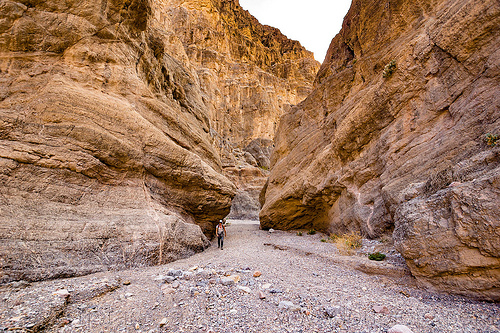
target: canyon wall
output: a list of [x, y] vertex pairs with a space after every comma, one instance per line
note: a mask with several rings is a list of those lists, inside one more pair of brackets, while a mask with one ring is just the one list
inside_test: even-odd
[[[248, 18], [251, 27], [256, 21], [236, 4], [228, 1], [151, 1], [147, 0], [71, 1], [3, 0], [0, 6], [0, 281], [23, 279], [32, 280], [79, 275], [101, 270], [162, 263], [190, 255], [207, 247], [217, 221], [227, 215], [238, 188], [222, 173], [227, 159], [258, 160], [252, 154], [239, 151], [229, 141], [240, 142], [243, 148], [250, 146], [254, 139], [272, 136], [274, 124], [254, 132], [240, 130], [238, 126], [244, 122], [263, 121], [258, 117], [260, 104], [253, 115], [240, 111], [259, 100], [270, 105], [263, 113], [278, 113], [289, 104], [295, 103], [312, 84], [313, 73], [308, 85], [296, 64], [301, 57], [312, 58], [298, 43], [284, 39], [264, 45], [278, 31], [259, 26], [252, 33], [253, 45], [236, 33]], [[212, 26], [217, 45], [198, 35], [206, 32], [205, 25]], [[298, 77], [294, 86], [289, 85], [282, 71]], [[238, 136], [226, 134], [237, 129]], [[231, 15], [242, 18], [230, 22]], [[232, 117], [239, 111], [243, 117]]]
[[223, 173], [239, 187], [229, 217], [258, 219], [260, 208], [258, 197], [268, 175], [270, 153], [272, 148], [272, 143], [279, 119], [292, 105], [299, 103], [311, 92], [314, 79], [320, 64], [314, 60], [312, 53], [304, 49], [299, 42], [287, 39], [278, 29], [261, 24], [234, 0], [165, 0], [157, 2], [164, 10], [157, 11], [160, 24], [172, 33], [173, 38], [179, 39], [183, 45], [189, 62], [195, 69], [199, 78], [204, 101], [208, 108], [213, 142], [222, 159]]
[[262, 227], [286, 229], [309, 228], [334, 233], [359, 232], [370, 238], [392, 233], [396, 247], [405, 258], [412, 273], [419, 282], [429, 287], [489, 300], [500, 300], [500, 143], [495, 144], [495, 136], [500, 135], [500, 2], [493, 0], [400, 0], [394, 1], [354, 0], [340, 33], [333, 39], [326, 58], [316, 78], [313, 92], [304, 102], [294, 107], [281, 119], [275, 139], [275, 147], [271, 161], [271, 173], [263, 194], [264, 205], [260, 217]]

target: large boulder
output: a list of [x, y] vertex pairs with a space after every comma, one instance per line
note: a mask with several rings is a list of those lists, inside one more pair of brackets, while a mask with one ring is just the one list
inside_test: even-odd
[[[340, 32], [332, 41], [326, 58], [316, 78], [314, 90], [304, 102], [294, 107], [281, 118], [275, 140], [275, 147], [271, 160], [271, 173], [263, 194], [264, 204], [260, 217], [262, 228], [313, 228], [327, 232], [341, 233], [356, 231], [370, 238], [394, 232], [395, 241], [413, 273], [422, 283], [446, 290], [497, 301], [500, 280], [498, 251], [491, 244], [500, 244], [500, 231], [498, 223], [498, 173], [500, 169], [499, 147], [492, 144], [493, 135], [500, 135], [500, 54], [499, 50], [500, 4], [493, 0], [443, 0], [437, 1], [401, 0], [386, 2], [354, 0]], [[484, 138], [488, 133], [492, 134], [489, 144]]]

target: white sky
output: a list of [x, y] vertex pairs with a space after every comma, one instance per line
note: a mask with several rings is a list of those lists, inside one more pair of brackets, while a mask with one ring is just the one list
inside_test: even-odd
[[328, 48], [331, 41], [340, 30], [342, 25], [343, 19], [351, 5], [351, 0], [240, 0], [240, 5], [258, 19], [260, 23], [272, 26], [277, 28], [290, 39], [298, 40], [307, 50], [314, 52], [315, 57], [319, 62], [323, 62]]

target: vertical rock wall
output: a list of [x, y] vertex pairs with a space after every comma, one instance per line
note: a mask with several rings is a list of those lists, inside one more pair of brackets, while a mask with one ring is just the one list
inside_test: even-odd
[[[224, 2], [199, 1], [185, 2], [144, 0], [60, 1], [4, 0], [0, 5], [0, 280], [26, 279], [31, 280], [75, 275], [113, 268], [163, 263], [203, 250], [207, 245], [215, 222], [229, 213], [232, 200], [238, 189], [223, 174], [221, 128], [235, 128], [241, 119], [222, 121], [227, 110], [221, 108], [233, 84], [218, 85], [231, 79], [229, 74], [210, 82], [204, 75], [213, 75], [215, 68], [204, 69], [201, 63], [216, 67], [219, 60], [210, 49], [195, 51], [187, 36], [197, 36], [205, 30], [201, 22], [225, 8]], [[267, 83], [286, 82], [253, 65], [256, 76], [250, 80], [263, 93], [268, 91]], [[240, 73], [252, 65], [235, 61], [253, 57], [250, 49], [238, 49], [240, 58], [220, 65], [228, 72]], [[239, 45], [228, 34], [227, 22], [218, 20], [207, 24], [219, 27], [217, 40], [225, 41], [225, 48]], [[210, 91], [219, 89], [222, 101], [215, 103]], [[181, 23], [185, 14], [197, 17], [186, 26]], [[244, 90], [252, 97], [252, 89], [238, 86], [238, 97]], [[245, 142], [247, 133], [243, 131], [237, 139]], [[249, 103], [243, 95], [236, 105]], [[274, 98], [269, 93], [269, 104], [278, 105]], [[284, 54], [273, 54], [269, 59], [277, 59]], [[228, 17], [235, 4], [225, 10]], [[259, 58], [267, 58], [265, 47]], [[298, 95], [292, 88], [288, 95]], [[256, 134], [267, 133], [267, 127]]]
[[291, 109], [281, 120], [275, 140], [275, 148], [271, 162], [271, 173], [265, 193], [265, 203], [260, 215], [262, 228], [311, 228], [338, 233], [358, 231], [369, 238], [393, 232], [395, 244], [406, 260], [414, 276], [422, 283], [436, 288], [486, 299], [500, 300], [500, 218], [499, 202], [500, 148], [486, 141], [486, 134], [500, 135], [500, 4], [496, 1], [456, 0], [355, 1], [344, 21], [342, 30], [332, 41], [327, 57], [316, 78], [314, 90], [304, 102]]

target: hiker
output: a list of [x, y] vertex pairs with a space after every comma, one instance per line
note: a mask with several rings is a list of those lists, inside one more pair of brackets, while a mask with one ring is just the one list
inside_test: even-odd
[[226, 235], [226, 230], [223, 224], [223, 220], [219, 220], [219, 223], [216, 228], [216, 234], [218, 238], [218, 249], [219, 247], [222, 251], [223, 249], [223, 242], [224, 238]]

